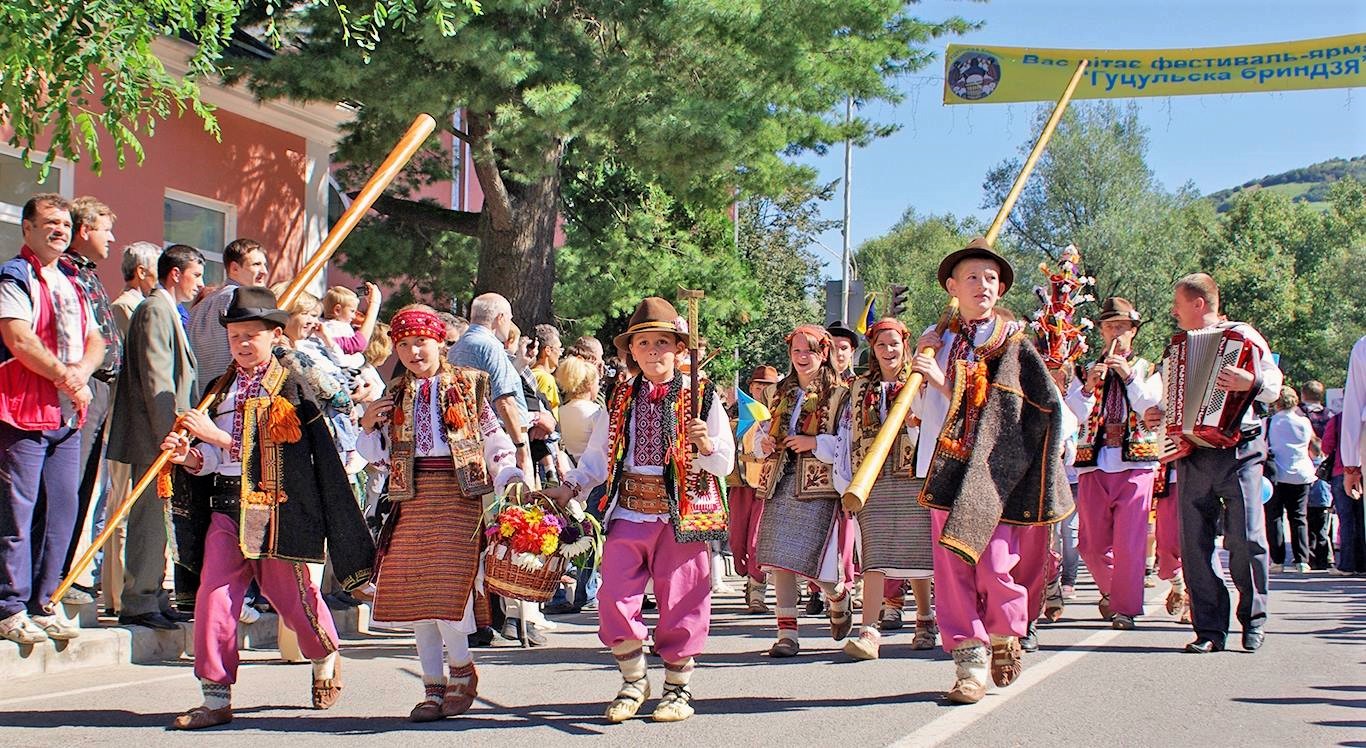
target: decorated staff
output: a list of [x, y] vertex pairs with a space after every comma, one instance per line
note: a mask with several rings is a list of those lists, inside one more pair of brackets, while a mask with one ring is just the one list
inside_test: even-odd
[[[313, 256], [276, 302], [282, 307], [288, 307], [322, 270], [341, 244], [383, 192], [412, 158], [435, 129], [437, 123], [430, 115], [420, 114], [331, 230]], [[71, 565], [70, 572], [50, 598], [54, 606], [118, 529], [134, 504], [169, 463], [169, 452], [163, 451], [161, 455], [135, 484], [125, 500], [108, 517], [104, 530], [91, 543], [84, 554]], [[205, 394], [195, 411], [203, 414], [227, 381], [221, 377]]]
[[[1094, 325], [1089, 319], [1077, 316], [1078, 307], [1095, 300], [1087, 290], [1094, 286], [1094, 279], [1080, 274], [1081, 258], [1076, 246], [1069, 245], [1062, 253], [1055, 268], [1040, 262], [1039, 269], [1047, 280], [1047, 288], [1035, 286], [1034, 291], [1041, 304], [1032, 316], [1031, 328], [1035, 337], [1035, 344], [1041, 354], [1059, 392], [1064, 394], [1074, 379], [1075, 362], [1087, 349], [1086, 334]], [[1038, 651], [1037, 624], [1040, 613], [1048, 620], [1057, 622], [1061, 617], [1064, 605], [1057, 551], [1063, 522], [1048, 526], [1020, 527], [1020, 560], [1015, 577], [1027, 590], [1027, 630], [1019, 645], [1024, 652]], [[1070, 465], [1076, 446], [1076, 418], [1064, 410], [1064, 461]], [[1068, 478], [1075, 498], [1075, 474], [1068, 470]]]
[[705, 293], [700, 290], [680, 289], [680, 297], [686, 301], [688, 312], [688, 332], [689, 363], [688, 367], [690, 389], [694, 394], [692, 405], [691, 418], [696, 419], [701, 418], [700, 400], [696, 395], [699, 390], [700, 373], [703, 363], [700, 355], [699, 332], [699, 304]]

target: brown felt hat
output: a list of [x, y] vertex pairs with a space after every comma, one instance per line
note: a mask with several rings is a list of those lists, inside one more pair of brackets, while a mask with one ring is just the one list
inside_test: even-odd
[[1116, 319], [1122, 319], [1132, 322], [1136, 327], [1142, 323], [1141, 316], [1132, 303], [1126, 299], [1117, 296], [1106, 298], [1102, 303], [1101, 311], [1098, 318], [1099, 322]]
[[983, 258], [993, 260], [999, 267], [1002, 288], [1001, 295], [1005, 294], [1013, 284], [1014, 278], [1014, 269], [1005, 258], [994, 251], [984, 237], [976, 237], [964, 248], [951, 253], [942, 260], [938, 269], [938, 279], [942, 287], [947, 290], [947, 280], [951, 277], [956, 266], [964, 260], [972, 258]]
[[661, 297], [647, 297], [638, 304], [629, 321], [627, 330], [613, 338], [614, 345], [621, 350], [627, 350], [632, 336], [638, 333], [657, 331], [673, 333], [679, 340], [686, 340], [685, 333], [686, 326], [671, 303]]
[[749, 380], [749, 384], [760, 383], [776, 383], [780, 381], [779, 374], [775, 367], [768, 365], [761, 365], [754, 369]]

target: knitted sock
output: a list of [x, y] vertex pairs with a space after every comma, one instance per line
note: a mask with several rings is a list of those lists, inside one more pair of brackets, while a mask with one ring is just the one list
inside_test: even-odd
[[329, 680], [333, 678], [335, 673], [335, 667], [339, 657], [339, 652], [335, 651], [321, 659], [312, 661], [313, 678], [318, 681]]
[[624, 680], [629, 681], [636, 681], [646, 676], [646, 662], [643, 652], [643, 644], [641, 640], [628, 639], [621, 642], [611, 648]]
[[202, 679], [200, 683], [204, 701], [203, 706], [208, 709], [216, 710], [229, 707], [231, 702], [231, 684], [222, 684]]
[[1172, 589], [1180, 593], [1184, 593], [1186, 588], [1182, 572], [1178, 570], [1173, 577], [1171, 581]]
[[793, 641], [798, 641], [797, 607], [780, 607], [776, 608], [778, 635], [780, 639], [785, 638], [789, 639]]
[[971, 639], [965, 641], [953, 650], [952, 654], [956, 667], [956, 678], [969, 678], [981, 684], [988, 684], [989, 670], [989, 650], [981, 640]]
[[666, 672], [665, 679], [665, 683], [669, 684], [685, 686], [689, 684], [691, 675], [694, 669], [694, 658], [689, 658], [683, 662], [669, 663], [665, 663]]
[[439, 678], [444, 685], [446, 675], [443, 660], [443, 640], [441, 632], [435, 623], [429, 622], [415, 624], [413, 630], [424, 682], [434, 682]]
[[438, 704], [443, 701], [447, 683], [446, 677], [430, 678], [424, 676], [423, 680], [424, 696], [424, 701], [430, 703]]
[[453, 663], [450, 667], [449, 677], [447, 681], [450, 685], [468, 685], [471, 681], [475, 673], [475, 668], [472, 660], [458, 666]]

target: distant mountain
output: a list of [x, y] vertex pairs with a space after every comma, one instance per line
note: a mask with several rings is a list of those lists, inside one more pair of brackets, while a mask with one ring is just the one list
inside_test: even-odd
[[1215, 203], [1219, 212], [1223, 212], [1231, 208], [1231, 200], [1238, 193], [1245, 190], [1268, 189], [1286, 195], [1296, 202], [1324, 203], [1332, 183], [1347, 176], [1366, 183], [1366, 155], [1346, 159], [1337, 158], [1281, 173], [1249, 181], [1239, 186], [1209, 194], [1205, 197]]

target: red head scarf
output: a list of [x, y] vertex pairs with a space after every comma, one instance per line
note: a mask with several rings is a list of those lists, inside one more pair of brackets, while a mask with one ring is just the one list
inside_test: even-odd
[[397, 314], [391, 319], [389, 334], [390, 338], [396, 343], [406, 338], [418, 336], [425, 336], [441, 342], [445, 340], [445, 325], [441, 318], [433, 312], [421, 309], [408, 309]]

